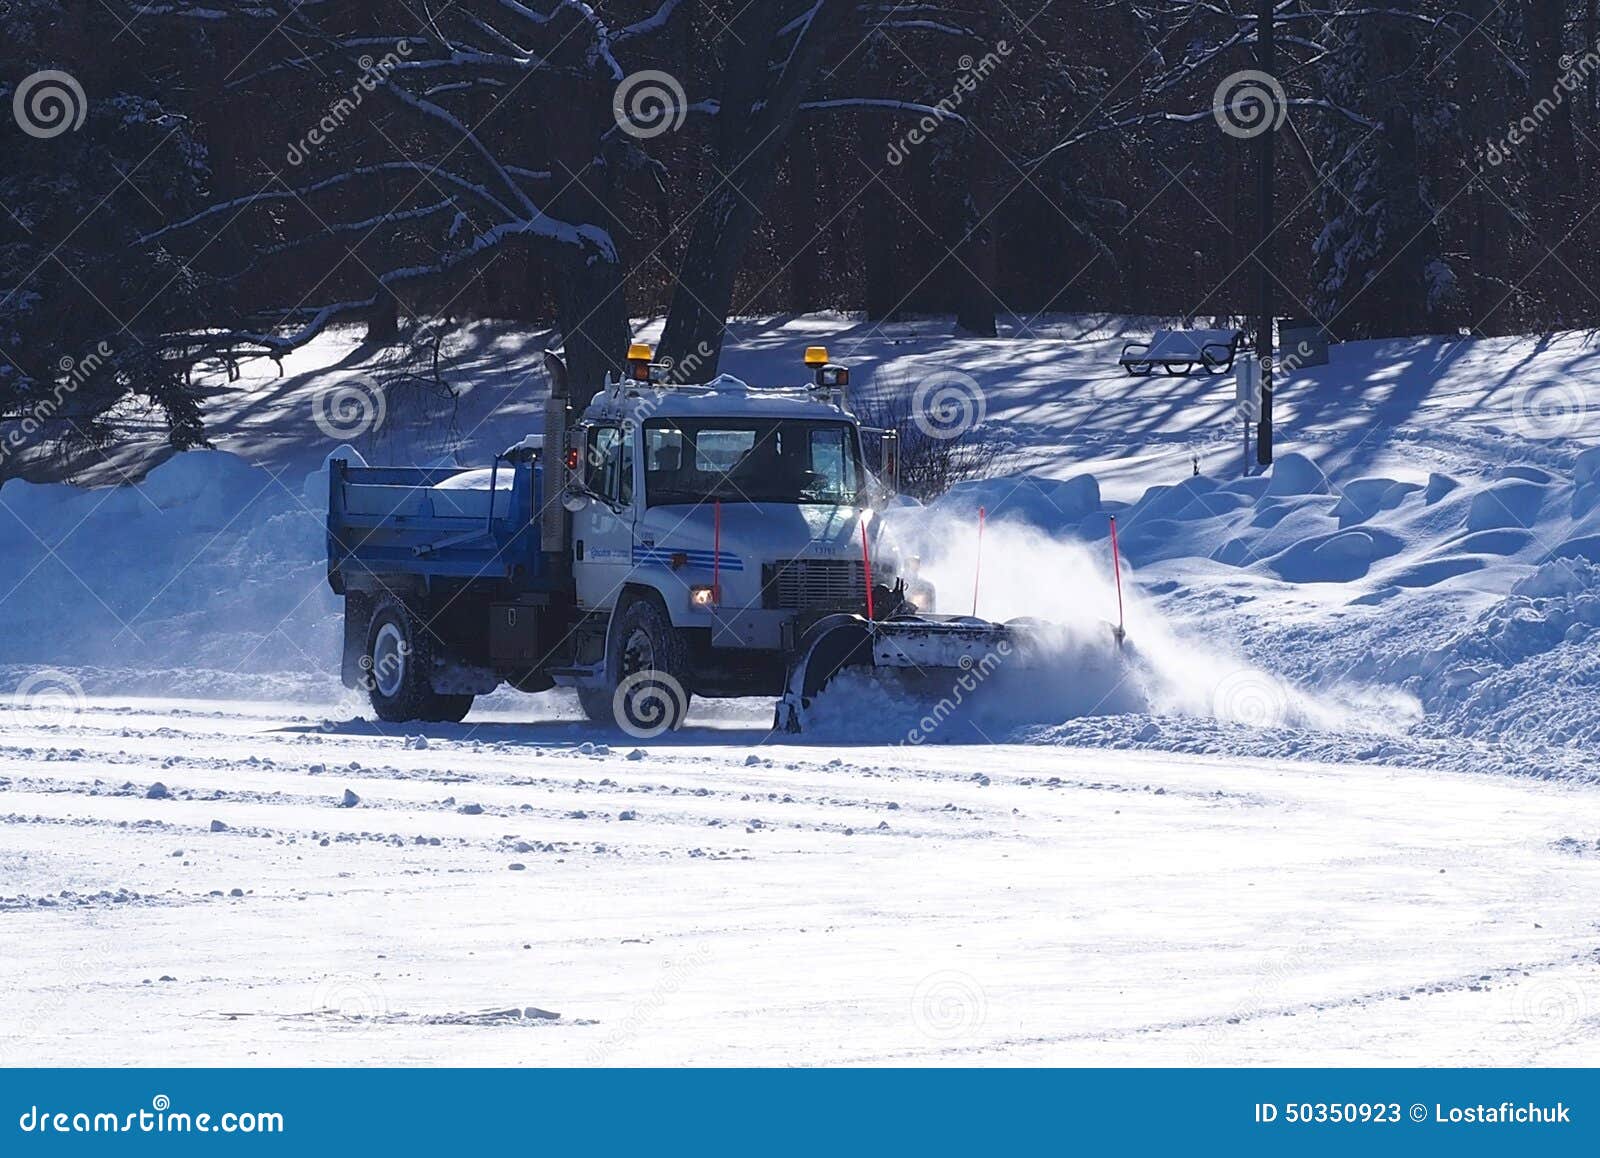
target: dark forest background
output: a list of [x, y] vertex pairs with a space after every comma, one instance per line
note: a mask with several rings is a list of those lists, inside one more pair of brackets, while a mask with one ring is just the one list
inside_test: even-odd
[[[976, 335], [1046, 311], [1100, 311], [1175, 317], [1247, 316], [1254, 304], [1255, 145], [1213, 115], [1220, 84], [1255, 63], [1255, 0], [934, 0], [323, 0], [125, 4], [115, 0], [0, 4], [0, 99], [11, 110], [25, 79], [44, 69], [68, 74], [82, 91], [81, 126], [46, 135], [6, 116], [0, 183], [0, 421], [50, 412], [84, 438], [107, 438], [129, 405], [156, 414], [179, 446], [205, 438], [193, 367], [281, 353], [336, 322], [361, 322], [374, 342], [394, 341], [436, 318], [499, 317], [558, 328], [577, 376], [595, 380], [624, 353], [630, 317], [667, 316], [662, 353], [714, 373], [727, 316], [846, 309], [877, 319], [943, 313]], [[1503, 333], [1593, 326], [1600, 317], [1597, 0], [1277, 0], [1274, 25], [1286, 117], [1276, 139], [1278, 297], [1284, 314], [1315, 316], [1340, 338], [1426, 333]]]

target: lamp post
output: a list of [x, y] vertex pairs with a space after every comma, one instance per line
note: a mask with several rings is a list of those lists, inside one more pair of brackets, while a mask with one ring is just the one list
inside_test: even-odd
[[[1259, 315], [1257, 327], [1256, 350], [1260, 379], [1260, 402], [1257, 437], [1257, 462], [1265, 467], [1273, 462], [1273, 354], [1274, 290], [1272, 278], [1274, 222], [1274, 145], [1276, 109], [1268, 108], [1266, 129], [1258, 136], [1258, 243], [1256, 248], [1259, 283]], [[1259, 70], [1268, 77], [1274, 76], [1275, 57], [1273, 0], [1258, 0], [1257, 19], [1257, 50]]]

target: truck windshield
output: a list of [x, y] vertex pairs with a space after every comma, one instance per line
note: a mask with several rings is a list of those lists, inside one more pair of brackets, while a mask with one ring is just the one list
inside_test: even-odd
[[659, 419], [644, 426], [645, 485], [647, 505], [691, 504], [717, 499], [722, 501], [852, 505], [858, 501], [861, 475], [858, 441], [850, 423], [790, 419]]

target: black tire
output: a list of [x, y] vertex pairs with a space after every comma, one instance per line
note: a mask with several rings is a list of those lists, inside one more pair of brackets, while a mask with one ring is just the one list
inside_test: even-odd
[[362, 663], [363, 680], [374, 710], [381, 721], [397, 723], [419, 720], [430, 722], [460, 722], [469, 712], [475, 697], [470, 695], [442, 695], [433, 690], [429, 678], [438, 641], [405, 603], [391, 596], [381, 601], [372, 616]]
[[470, 694], [450, 694], [432, 693], [432, 706], [419, 718], [428, 722], [461, 723], [469, 712], [475, 700], [475, 696]]
[[688, 647], [659, 603], [647, 597], [636, 597], [618, 609], [608, 637], [605, 687], [578, 688], [579, 703], [590, 720], [617, 727], [635, 738], [648, 739], [682, 727], [690, 703]]
[[609, 725], [615, 723], [613, 708], [614, 688], [609, 687], [580, 687], [576, 689], [579, 702], [586, 717], [592, 722]]

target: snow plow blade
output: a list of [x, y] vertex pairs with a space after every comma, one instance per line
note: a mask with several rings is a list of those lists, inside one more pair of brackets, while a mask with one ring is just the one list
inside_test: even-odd
[[812, 702], [839, 673], [853, 669], [889, 669], [930, 678], [934, 684], [948, 681], [955, 673], [976, 671], [983, 675], [1019, 654], [1025, 664], [1032, 645], [1046, 625], [1040, 620], [1019, 619], [1001, 623], [966, 616], [904, 616], [874, 621], [859, 615], [836, 614], [820, 620], [803, 636], [775, 713], [774, 730], [792, 733], [803, 732]]

